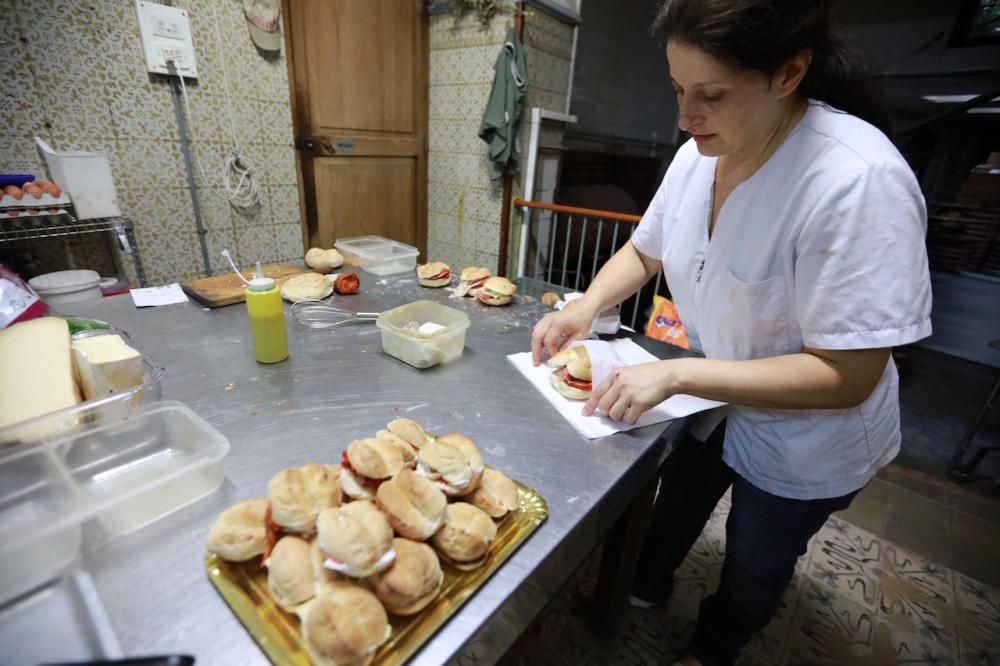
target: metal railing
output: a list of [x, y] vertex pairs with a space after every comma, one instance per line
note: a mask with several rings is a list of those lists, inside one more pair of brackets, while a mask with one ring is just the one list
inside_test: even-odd
[[[512, 203], [528, 211], [525, 249], [522, 247], [523, 268], [519, 277], [526, 276], [549, 283], [557, 292], [585, 291], [603, 265], [631, 236], [642, 216], [531, 201], [518, 198]], [[635, 294], [621, 304], [622, 323], [642, 332], [654, 294], [667, 295], [666, 283], [661, 272]]]

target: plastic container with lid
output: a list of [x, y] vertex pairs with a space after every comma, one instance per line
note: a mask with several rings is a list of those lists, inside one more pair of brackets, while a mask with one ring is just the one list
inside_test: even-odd
[[81, 405], [78, 425], [37, 445], [0, 448], [0, 533], [5, 534], [0, 544], [0, 603], [57, 576], [81, 548], [84, 524], [93, 520], [100, 530], [88, 531], [88, 538], [106, 538], [132, 532], [215, 490], [223, 479], [222, 460], [231, 447], [225, 437], [186, 406], [171, 400], [143, 406], [124, 417], [91, 419], [113, 396]]
[[[72, 428], [83, 420], [92, 421], [126, 416], [130, 411], [143, 405], [160, 401], [162, 397], [162, 379], [165, 369], [147, 356], [143, 354], [143, 382], [139, 385], [128, 388], [98, 399], [86, 401], [69, 407], [0, 428], [0, 452], [12, 445], [32, 445], [56, 437], [62, 437], [65, 430]], [[102, 335], [118, 335], [114, 328], [77, 331], [72, 335], [72, 339]], [[99, 408], [93, 405], [100, 402]], [[132, 343], [127, 338], [125, 343]]]
[[417, 368], [424, 369], [454, 359], [462, 353], [465, 344], [466, 332], [470, 324], [468, 314], [434, 302], [422, 300], [406, 304], [380, 314], [375, 324], [381, 330], [382, 347], [385, 352]]
[[381, 276], [411, 271], [415, 269], [419, 250], [412, 246], [375, 235], [370, 235], [337, 240], [334, 247], [343, 255], [346, 264], [357, 266], [370, 273]]
[[29, 280], [29, 285], [35, 290], [45, 303], [51, 306], [101, 298], [103, 294], [101, 287], [101, 276], [96, 271], [90, 270], [76, 269], [53, 272], [37, 276]]

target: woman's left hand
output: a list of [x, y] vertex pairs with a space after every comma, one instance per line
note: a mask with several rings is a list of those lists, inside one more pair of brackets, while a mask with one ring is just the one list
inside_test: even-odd
[[675, 381], [671, 359], [615, 369], [600, 385], [594, 388], [583, 409], [583, 414], [588, 417], [598, 409], [612, 420], [623, 421], [631, 425], [635, 423], [643, 412], [657, 405], [678, 392], [674, 387]]

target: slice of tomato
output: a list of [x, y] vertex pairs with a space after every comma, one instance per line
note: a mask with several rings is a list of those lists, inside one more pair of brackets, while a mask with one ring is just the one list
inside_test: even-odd
[[483, 287], [485, 283], [490, 277], [485, 277], [481, 279], [469, 284], [469, 289], [477, 289]]
[[592, 391], [592, 381], [578, 379], [569, 374], [568, 370], [565, 366], [559, 369], [559, 377], [568, 385], [574, 388], [586, 391]]
[[448, 278], [450, 278], [451, 274], [451, 269], [446, 269], [435, 275], [426, 279], [434, 280], [438, 280]]
[[271, 507], [269, 503], [265, 515], [266, 536], [268, 545], [267, 549], [261, 558], [260, 567], [264, 568], [266, 563], [270, 556], [272, 551], [276, 544], [285, 534], [284, 530], [281, 526], [276, 524], [272, 519]]
[[337, 278], [334, 284], [335, 291], [339, 294], [345, 295], [358, 293], [359, 289], [359, 279], [356, 273], [349, 273], [351, 274], [342, 275]]

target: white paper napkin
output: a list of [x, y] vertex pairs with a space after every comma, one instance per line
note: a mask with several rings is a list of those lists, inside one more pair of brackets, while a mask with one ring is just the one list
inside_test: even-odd
[[[621, 324], [618, 306], [616, 306], [596, 315], [588, 335], [595, 337], [598, 335], [612, 335], [618, 332], [622, 325]], [[571, 292], [564, 295], [561, 300], [557, 302], [555, 306], [557, 310], [561, 310], [569, 303], [583, 297], [584, 294], [580, 292]]]
[[[599, 413], [586, 417], [582, 415], [583, 401], [571, 400], [558, 393], [550, 384], [549, 376], [553, 369], [544, 364], [538, 367], [533, 367], [531, 352], [522, 352], [506, 357], [514, 366], [584, 438], [596, 439], [624, 431], [670, 420], [717, 407], [726, 404], [687, 395], [675, 395], [654, 408], [642, 414], [635, 425], [612, 420]], [[659, 360], [628, 339], [619, 339], [612, 341], [585, 341], [578, 343], [587, 347], [592, 362], [594, 386], [599, 385], [615, 367], [644, 363]]]
[[137, 289], [131, 289], [130, 293], [136, 307], [151, 307], [179, 303], [185, 303], [189, 300], [178, 283], [172, 283], [163, 286]]

